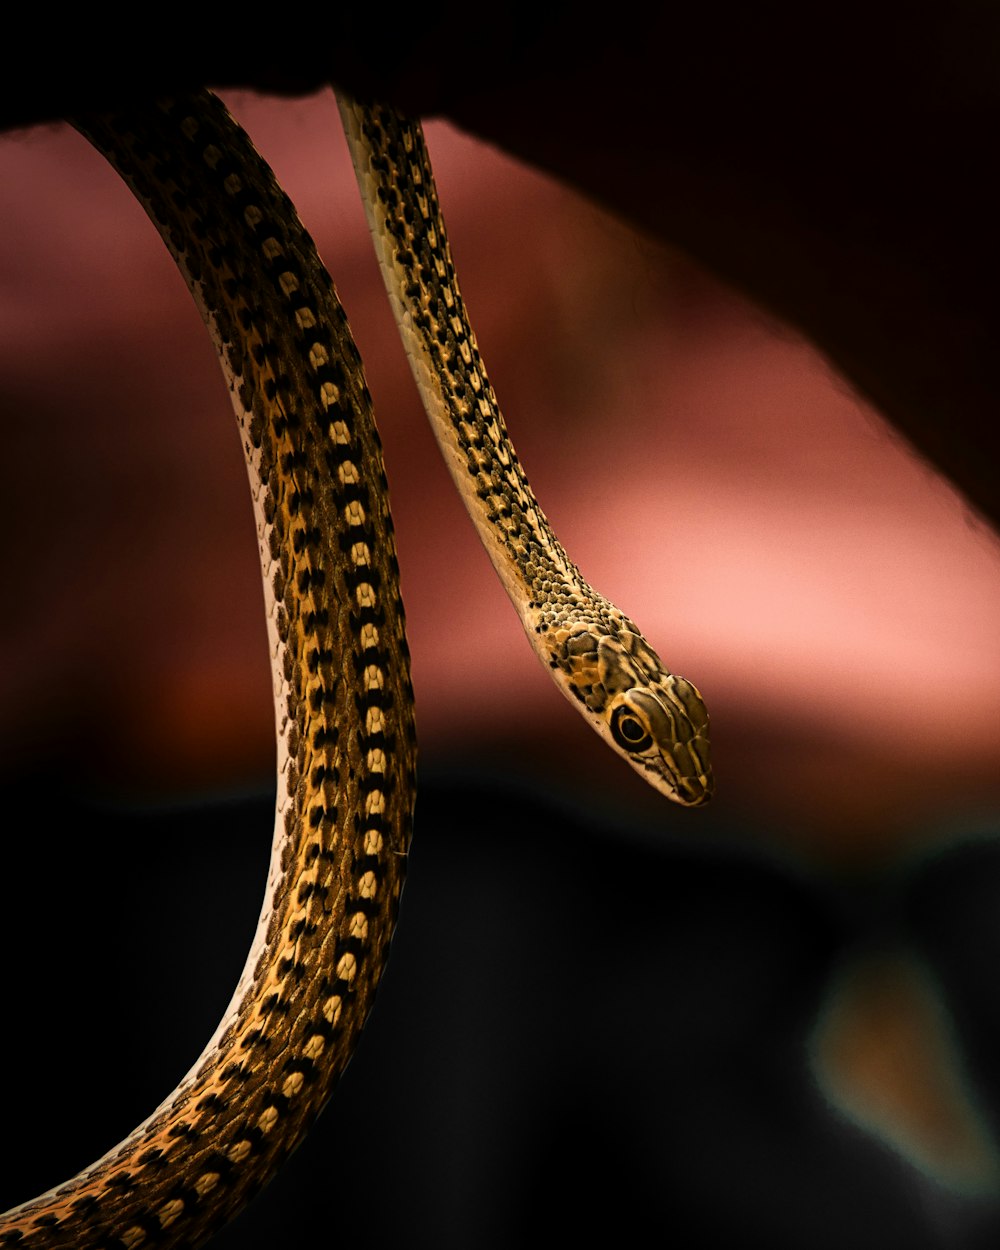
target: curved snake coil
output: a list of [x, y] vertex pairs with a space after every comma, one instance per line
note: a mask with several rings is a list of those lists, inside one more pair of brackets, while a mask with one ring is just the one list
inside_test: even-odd
[[[276, 1170], [323, 1107], [357, 1042], [383, 969], [397, 913], [412, 820], [416, 753], [407, 649], [383, 462], [361, 363], [329, 276], [287, 198], [250, 142], [216, 98], [207, 92], [73, 122], [111, 161], [143, 204], [177, 261], [215, 342], [236, 410], [254, 500], [274, 678], [278, 788], [271, 868], [257, 934], [229, 1008], [196, 1064], [157, 1110], [123, 1141], [68, 1182], [0, 1216], [0, 1245], [113, 1249], [200, 1244], [233, 1216]], [[690, 806], [710, 795], [706, 713], [692, 685], [668, 674], [634, 625], [587, 586], [553, 535], [511, 447], [459, 296], [420, 130], [388, 109], [366, 109], [344, 99], [341, 109], [397, 318], [437, 436], [478, 530], [539, 654], [565, 693], [653, 785]]]

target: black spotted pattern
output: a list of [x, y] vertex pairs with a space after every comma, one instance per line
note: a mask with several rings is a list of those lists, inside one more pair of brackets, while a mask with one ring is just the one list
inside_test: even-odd
[[411, 828], [415, 759], [409, 667], [381, 452], [358, 354], [330, 279], [292, 206], [247, 138], [212, 95], [201, 93], [111, 115], [76, 119], [75, 124], [122, 174], [167, 242], [210, 329], [231, 388], [261, 525], [261, 556], [279, 649], [280, 703], [287, 768], [279, 782], [280, 831], [270, 911], [236, 1011], [183, 1089], [105, 1159], [48, 1194], [0, 1217], [0, 1245], [81, 1247], [197, 1244], [235, 1213], [286, 1157], [325, 1102], [357, 1041], [383, 967], [395, 921]]

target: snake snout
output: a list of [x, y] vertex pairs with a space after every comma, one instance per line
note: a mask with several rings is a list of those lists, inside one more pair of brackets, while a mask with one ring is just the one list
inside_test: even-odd
[[694, 778], [682, 778], [678, 784], [678, 799], [683, 805], [693, 807], [704, 805], [712, 798], [715, 788], [714, 778], [710, 773], [707, 777], [701, 776]]

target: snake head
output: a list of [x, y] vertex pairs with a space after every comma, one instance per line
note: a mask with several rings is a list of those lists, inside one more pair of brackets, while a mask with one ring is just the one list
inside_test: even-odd
[[682, 677], [670, 673], [640, 634], [625, 629], [598, 637], [586, 630], [569, 639], [566, 652], [571, 672], [571, 687], [587, 708], [597, 730], [654, 788], [684, 806], [698, 806], [708, 801], [714, 789], [709, 753], [708, 714], [697, 687]]

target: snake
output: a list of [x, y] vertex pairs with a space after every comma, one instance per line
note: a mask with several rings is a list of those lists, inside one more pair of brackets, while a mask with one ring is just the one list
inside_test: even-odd
[[[332, 280], [287, 196], [250, 140], [213, 93], [200, 91], [68, 120], [115, 166], [155, 224], [185, 279], [215, 344], [236, 415], [254, 506], [273, 676], [277, 786], [271, 861], [261, 914], [243, 973], [218, 1027], [193, 1066], [156, 1110], [117, 1145], [74, 1177], [0, 1216], [0, 1246], [116, 1250], [201, 1244], [232, 1218], [278, 1169], [327, 1102], [369, 1015], [395, 927], [413, 823], [417, 760], [412, 688], [385, 467], [361, 360]], [[536, 653], [561, 690], [607, 742], [659, 791], [688, 808], [703, 804], [712, 794], [707, 711], [695, 686], [668, 671], [634, 622], [587, 584], [550, 528], [512, 446], [459, 289], [421, 126], [387, 105], [360, 103], [338, 89], [337, 100], [381, 269], [416, 383], [453, 480]]]

